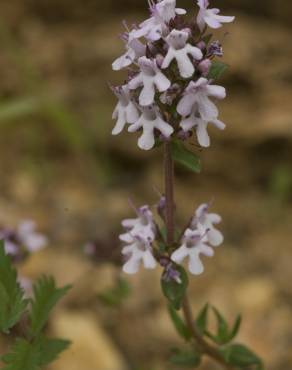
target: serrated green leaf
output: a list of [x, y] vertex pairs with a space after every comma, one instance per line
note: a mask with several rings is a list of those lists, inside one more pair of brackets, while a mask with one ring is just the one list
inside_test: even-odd
[[44, 276], [37, 281], [34, 285], [33, 289], [34, 293], [34, 297], [32, 301], [30, 319], [30, 334], [34, 336], [38, 335], [46, 323], [50, 312], [56, 304], [68, 291], [72, 287], [66, 286], [62, 288], [56, 288], [55, 282], [53, 278]]
[[222, 349], [221, 348], [221, 353], [222, 353], [226, 362], [234, 366], [237, 366], [241, 368], [246, 368], [251, 366], [255, 366], [254, 367], [255, 370], [262, 370], [263, 368], [263, 364], [261, 359], [251, 350], [247, 347], [243, 345], [239, 344], [233, 344], [229, 346]]
[[42, 337], [39, 341], [40, 345], [40, 355], [39, 364], [41, 367], [49, 365], [49, 364], [57, 359], [61, 352], [65, 351], [69, 346], [70, 346], [71, 342], [67, 340], [52, 338], [54, 339]]
[[199, 313], [196, 319], [196, 325], [197, 329], [201, 335], [205, 335], [204, 334], [207, 329], [208, 323], [208, 318], [209, 304], [206, 304]]
[[0, 243], [0, 329], [4, 332], [8, 332], [19, 320], [26, 308], [28, 301], [24, 299], [23, 291], [17, 281], [17, 273], [13, 266], [10, 258], [5, 252], [4, 242], [3, 239]]
[[190, 340], [192, 336], [190, 331], [176, 311], [172, 305], [168, 305], [168, 309], [169, 315], [176, 330], [179, 335], [187, 341], [189, 341]]
[[10, 352], [2, 357], [2, 361], [6, 364], [2, 370], [39, 370], [40, 353], [39, 346], [31, 343], [24, 339], [17, 339]]
[[228, 65], [222, 62], [218, 61], [213, 61], [209, 72], [208, 77], [210, 79], [219, 79], [226, 71], [229, 67]]
[[161, 280], [161, 284], [162, 290], [165, 296], [169, 301], [170, 304], [177, 310], [179, 310], [181, 306], [183, 297], [184, 297], [188, 284], [188, 277], [186, 272], [182, 266], [177, 266], [176, 268], [177, 270], [180, 274], [180, 278], [181, 282], [180, 283], [174, 280], [169, 281], [165, 281], [162, 277]]
[[172, 364], [188, 368], [194, 368], [199, 366], [201, 362], [201, 355], [198, 353], [194, 351], [184, 351], [176, 350], [174, 354], [169, 359]]
[[201, 170], [201, 161], [199, 157], [194, 153], [187, 149], [182, 142], [178, 141], [172, 141], [171, 145], [171, 149], [172, 155], [174, 160], [188, 169], [198, 174]]

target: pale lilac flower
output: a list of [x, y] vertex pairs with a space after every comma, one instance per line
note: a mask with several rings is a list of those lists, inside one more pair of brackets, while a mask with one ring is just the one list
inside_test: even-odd
[[206, 121], [196, 116], [196, 112], [194, 109], [189, 117], [183, 118], [180, 124], [180, 127], [185, 131], [183, 132], [187, 132], [194, 128], [195, 129], [198, 142], [202, 147], [209, 147], [210, 145], [210, 138], [208, 134], [207, 128], [209, 123], [221, 130], [224, 130], [226, 126], [224, 123], [217, 119], [213, 119]]
[[126, 229], [126, 233], [120, 235], [119, 239], [127, 243], [133, 243], [133, 236], [139, 236], [143, 239], [151, 242], [155, 239], [156, 227], [153, 219], [153, 215], [151, 211], [147, 205], [140, 207], [137, 211], [137, 218], [131, 219], [126, 219], [122, 221], [122, 226]]
[[168, 68], [171, 62], [175, 59], [177, 63], [180, 74], [183, 78], [191, 78], [195, 71], [194, 63], [191, 61], [190, 56], [197, 60], [202, 60], [203, 55], [200, 49], [187, 43], [189, 37], [189, 33], [185, 31], [174, 30], [167, 36], [166, 40], [169, 46], [167, 54], [164, 60], [162, 65], [162, 69]]
[[143, 132], [141, 136], [138, 141], [138, 145], [141, 149], [146, 150], [152, 149], [155, 144], [155, 139], [154, 130], [156, 129], [161, 132], [162, 135], [166, 138], [170, 137], [174, 131], [173, 127], [166, 122], [162, 119], [158, 110], [154, 105], [151, 105], [147, 107], [141, 107], [142, 114], [138, 121], [134, 125], [129, 126], [128, 131], [131, 132], [135, 132], [142, 128]]
[[177, 110], [180, 115], [184, 117], [188, 117], [192, 112], [194, 110], [199, 113], [202, 119], [206, 121], [211, 121], [218, 117], [219, 113], [218, 109], [214, 103], [208, 98], [211, 97], [219, 99], [223, 99], [226, 97], [226, 93], [225, 88], [217, 85], [210, 85], [208, 80], [202, 76], [197, 82], [191, 81], [185, 90], [183, 98], [180, 101], [177, 107]]
[[130, 81], [128, 85], [131, 90], [137, 89], [138, 87], [143, 86], [142, 90], [139, 97], [139, 104], [142, 106], [146, 106], [150, 105], [154, 102], [155, 92], [155, 88], [157, 88], [159, 92], [163, 92], [167, 90], [171, 85], [171, 83], [159, 69], [155, 60], [152, 60], [145, 57], [141, 57], [138, 62], [140, 67], [141, 72]]
[[207, 204], [202, 204], [196, 211], [195, 215], [192, 220], [190, 225], [191, 229], [196, 229], [200, 228], [206, 233], [207, 239], [210, 244], [215, 247], [219, 246], [223, 242], [224, 238], [221, 232], [214, 227], [214, 224], [219, 224], [222, 220], [221, 216], [217, 214], [213, 213], [208, 213], [209, 205]]
[[199, 275], [204, 272], [204, 267], [200, 258], [200, 254], [211, 257], [215, 254], [211, 247], [207, 245], [208, 240], [207, 236], [200, 231], [196, 230], [187, 229], [184, 234], [182, 240], [182, 244], [177, 250], [172, 253], [171, 258], [175, 263], [181, 264], [185, 258], [189, 258], [188, 268], [191, 273], [195, 275]]
[[167, 23], [177, 15], [187, 14], [185, 10], [180, 8], [176, 8], [176, 0], [162, 0], [157, 3], [149, 1], [150, 5], [150, 9], [152, 16], [148, 19], [139, 25], [139, 30], [133, 31], [133, 35], [137, 38], [145, 37], [148, 41], [156, 41], [160, 39], [164, 35], [168, 32]]
[[124, 54], [113, 62], [112, 65], [113, 70], [117, 71], [129, 66], [136, 60], [140, 57], [144, 55], [145, 55], [146, 50], [146, 46], [134, 37], [133, 32], [135, 32], [136, 31], [132, 31], [127, 34], [126, 53]]
[[18, 226], [17, 235], [20, 242], [25, 248], [29, 252], [33, 253], [42, 249], [46, 247], [48, 241], [47, 237], [42, 234], [36, 232], [36, 224], [34, 221], [30, 220], [25, 220], [27, 221], [24, 221]]
[[198, 0], [197, 3], [200, 8], [197, 18], [197, 23], [199, 27], [201, 32], [203, 32], [206, 25], [206, 24], [211, 28], [217, 29], [218, 28], [222, 27], [222, 23], [229, 23], [234, 21], [235, 17], [233, 16], [223, 16], [219, 15], [220, 11], [220, 10], [216, 8], [208, 9], [209, 4], [209, 0]]
[[138, 110], [135, 104], [132, 100], [127, 85], [125, 85], [120, 87], [112, 88], [113, 91], [119, 100], [119, 101], [113, 113], [112, 119], [117, 119], [117, 122], [111, 134], [116, 135], [121, 133], [127, 123], [131, 124], [135, 123], [138, 119], [140, 115]]
[[156, 267], [157, 263], [152, 253], [152, 249], [151, 244], [149, 241], [142, 238], [138, 235], [133, 237], [132, 241], [126, 246], [122, 250], [122, 254], [125, 256], [126, 260], [125, 264], [123, 266], [123, 271], [128, 274], [135, 274], [139, 269], [142, 262], [145, 269], [153, 269]]

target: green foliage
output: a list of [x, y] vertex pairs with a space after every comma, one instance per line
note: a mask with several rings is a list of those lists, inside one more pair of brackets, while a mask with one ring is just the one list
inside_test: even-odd
[[32, 302], [30, 317], [30, 327], [31, 335], [37, 336], [43, 328], [47, 321], [49, 316], [50, 312], [56, 304], [68, 291], [72, 287], [66, 286], [62, 288], [56, 288], [55, 282], [53, 278], [44, 276], [38, 280], [34, 286], [34, 298]]
[[0, 330], [6, 333], [17, 323], [25, 310], [27, 306], [28, 301], [24, 299], [23, 295], [23, 291], [17, 281], [17, 275], [16, 271], [13, 267], [10, 257], [6, 255], [4, 245], [4, 241], [0, 241]]
[[238, 332], [240, 328], [241, 322], [241, 317], [242, 316], [238, 315], [231, 329], [229, 327], [226, 320], [225, 319], [221, 313], [215, 307], [211, 307], [215, 315], [217, 322], [217, 331], [216, 335], [212, 334], [207, 331], [205, 332], [207, 336], [213, 340], [216, 344], [223, 345], [229, 343], [234, 339]]
[[171, 306], [169, 303], [168, 308], [169, 315], [178, 334], [187, 341], [189, 341], [191, 338], [191, 334], [189, 329], [179, 315], [172, 305]]
[[161, 279], [161, 284], [162, 290], [165, 296], [168, 300], [171, 305], [178, 311], [181, 307], [182, 301], [186, 291], [188, 284], [188, 276], [184, 268], [180, 266], [175, 267], [180, 274], [181, 283], [180, 281], [180, 283], [174, 280], [166, 281], [162, 278]]
[[172, 155], [174, 160], [188, 169], [198, 174], [201, 170], [201, 161], [199, 157], [194, 153], [187, 149], [181, 141], [173, 140], [171, 144], [171, 149]]
[[131, 292], [131, 289], [129, 284], [125, 279], [119, 278], [115, 286], [99, 294], [98, 297], [103, 303], [109, 306], [120, 306], [124, 301], [124, 300], [128, 298]]
[[208, 76], [209, 79], [218, 79], [226, 72], [229, 67], [228, 65], [222, 62], [218, 61], [213, 61]]
[[251, 366], [255, 370], [263, 370], [264, 368], [261, 360], [255, 353], [245, 346], [240, 344], [233, 344], [221, 349], [221, 353], [222, 353], [227, 363], [242, 369], [251, 369]]
[[59, 354], [67, 349], [70, 345], [70, 341], [56, 338], [49, 338], [43, 337], [39, 339], [40, 353], [39, 364], [42, 368], [42, 366], [46, 366], [58, 358]]
[[25, 339], [17, 339], [10, 352], [2, 357], [2, 361], [6, 364], [2, 370], [39, 370], [40, 354], [41, 356], [39, 345], [33, 344]]
[[204, 334], [207, 329], [208, 321], [208, 316], [209, 304], [206, 304], [199, 313], [196, 319], [196, 325], [197, 329], [201, 335], [205, 335]]
[[31, 311], [29, 314], [29, 326], [27, 327], [22, 320], [25, 309], [27, 308], [28, 300], [24, 299], [23, 292], [17, 281], [17, 273], [13, 266], [10, 257], [6, 255], [3, 240], [0, 243], [0, 328], [3, 332], [7, 333], [11, 327], [21, 322], [24, 338], [17, 338], [9, 353], [2, 356], [1, 359], [5, 365], [1, 370], [39, 370], [44, 366], [46, 366], [57, 358], [59, 354], [69, 346], [70, 342], [66, 340], [58, 339], [50, 339], [43, 336], [42, 330], [48, 319], [50, 312], [55, 305], [64, 295], [70, 287], [56, 288], [53, 278], [49, 277], [42, 277], [34, 286], [34, 297], [31, 301]]
[[201, 357], [200, 353], [196, 352], [195, 350], [189, 351], [184, 351], [176, 349], [173, 354], [170, 358], [170, 362], [175, 365], [177, 365], [181, 367], [190, 368], [194, 368], [199, 366], [201, 362]]

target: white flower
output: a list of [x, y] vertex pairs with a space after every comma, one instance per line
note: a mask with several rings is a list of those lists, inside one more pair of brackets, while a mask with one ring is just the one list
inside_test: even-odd
[[144, 55], [145, 55], [146, 50], [146, 46], [134, 37], [133, 32], [135, 32], [136, 31], [132, 31], [127, 34], [126, 39], [127, 37], [126, 48], [126, 53], [124, 54], [113, 62], [112, 65], [113, 70], [117, 71], [129, 66], [136, 60], [140, 57]]
[[189, 257], [189, 261], [188, 266], [190, 272], [195, 275], [199, 275], [204, 271], [204, 267], [200, 258], [200, 254], [211, 257], [215, 254], [212, 248], [206, 244], [208, 241], [206, 234], [202, 234], [202, 232], [198, 230], [187, 229], [184, 234], [180, 248], [175, 251], [171, 256], [171, 260], [179, 264], [183, 262], [186, 257]]
[[142, 90], [139, 97], [139, 104], [142, 106], [146, 106], [150, 105], [154, 102], [155, 92], [155, 86], [159, 92], [163, 92], [167, 90], [171, 85], [171, 83], [164, 75], [159, 69], [155, 60], [152, 60], [145, 57], [141, 57], [138, 61], [141, 71], [141, 72], [130, 81], [128, 85], [130, 89], [134, 90], [141, 86], [143, 86]]
[[201, 77], [197, 82], [191, 81], [188, 86], [185, 90], [183, 98], [180, 101], [177, 107], [177, 110], [180, 115], [184, 117], [188, 117], [192, 112], [195, 108], [196, 113], [199, 113], [201, 117], [204, 121], [210, 121], [218, 117], [219, 112], [216, 106], [209, 98], [209, 96], [219, 99], [223, 99], [226, 97], [226, 93], [225, 88], [217, 85], [210, 85], [208, 79]]
[[204, 28], [205, 28], [206, 24], [211, 28], [217, 29], [218, 28], [222, 27], [222, 23], [229, 23], [234, 21], [235, 17], [233, 16], [223, 16], [219, 15], [220, 11], [218, 8], [208, 9], [209, 4], [209, 0], [198, 0], [197, 3], [200, 8], [197, 18], [197, 23], [199, 27], [201, 32], [203, 32]]
[[214, 225], [218, 224], [223, 220], [218, 214], [212, 213], [208, 213], [209, 205], [207, 204], [202, 204], [196, 211], [195, 215], [191, 222], [191, 229], [201, 229], [206, 233], [208, 241], [211, 245], [215, 247], [219, 246], [223, 242], [224, 238], [221, 232], [214, 227]]
[[133, 219], [126, 219], [122, 221], [122, 226], [126, 229], [126, 233], [120, 235], [120, 240], [121, 240], [127, 243], [132, 243], [133, 239], [133, 235], [137, 236], [137, 235], [146, 240], [150, 242], [154, 241], [156, 228], [153, 218], [153, 214], [147, 205], [140, 207], [137, 211], [138, 217]]
[[131, 124], [135, 123], [138, 119], [140, 115], [138, 110], [135, 104], [131, 99], [130, 93], [127, 85], [115, 88], [112, 88], [113, 91], [119, 100], [119, 101], [113, 113], [112, 119], [117, 119], [117, 122], [111, 134], [115, 135], [119, 134], [124, 128], [127, 123]]
[[128, 274], [134, 274], [138, 271], [142, 262], [146, 269], [153, 269], [156, 267], [157, 263], [152, 253], [152, 249], [151, 245], [148, 240], [145, 240], [139, 236], [134, 236], [132, 240], [129, 245], [125, 246], [122, 250], [122, 254], [125, 256], [127, 260], [123, 266], [123, 271]]
[[32, 253], [40, 250], [46, 247], [48, 241], [46, 236], [45, 235], [35, 232], [36, 226], [35, 222], [31, 220], [26, 220], [28, 221], [23, 221], [19, 226], [17, 231], [17, 235], [20, 241], [27, 250]]
[[153, 105], [146, 107], [141, 107], [142, 114], [138, 121], [134, 125], [129, 126], [128, 131], [130, 132], [134, 132], [142, 128], [143, 132], [141, 136], [138, 141], [138, 146], [144, 150], [148, 150], [152, 149], [155, 143], [154, 130], [156, 129], [160, 131], [164, 137], [169, 138], [174, 131], [173, 127], [163, 120], [160, 115], [157, 108]]
[[176, 0], [163, 0], [156, 3], [152, 2], [154, 1], [149, 1], [152, 15], [151, 17], [139, 25], [139, 30], [133, 31], [133, 35], [137, 38], [144, 37], [150, 41], [156, 41], [160, 39], [168, 30], [167, 23], [177, 15], [181, 15], [186, 14], [185, 10], [180, 8], [176, 8]]
[[195, 71], [195, 68], [189, 56], [190, 55], [197, 60], [201, 60], [203, 57], [202, 51], [198, 48], [187, 43], [189, 36], [189, 32], [183, 31], [174, 30], [167, 36], [166, 40], [169, 46], [167, 54], [164, 60], [162, 65], [162, 69], [168, 68], [174, 58], [177, 62], [180, 74], [184, 78], [191, 78]]
[[221, 130], [224, 130], [226, 126], [224, 123], [217, 119], [212, 119], [208, 121], [206, 121], [196, 116], [196, 111], [194, 108], [191, 114], [191, 115], [187, 117], [182, 119], [180, 125], [185, 132], [186, 132], [190, 131], [193, 127], [195, 129], [198, 141], [199, 144], [203, 147], [209, 147], [210, 145], [210, 138], [208, 134], [207, 128], [209, 123]]

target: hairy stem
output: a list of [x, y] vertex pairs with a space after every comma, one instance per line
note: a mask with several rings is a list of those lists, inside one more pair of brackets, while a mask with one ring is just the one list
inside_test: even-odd
[[[167, 243], [170, 248], [173, 245], [174, 241], [175, 224], [174, 219], [174, 212], [175, 208], [174, 204], [174, 165], [171, 150], [171, 143], [167, 141], [164, 145], [164, 176], [165, 186], [166, 208], [166, 217], [165, 217], [167, 232]], [[188, 296], [186, 293], [182, 305], [182, 309], [185, 322], [191, 333], [197, 349], [198, 349], [204, 354], [210, 357], [217, 362], [224, 368], [227, 370], [235, 370], [231, 365], [227, 364], [225, 360], [219, 351], [202, 337], [198, 331], [193, 316]]]

